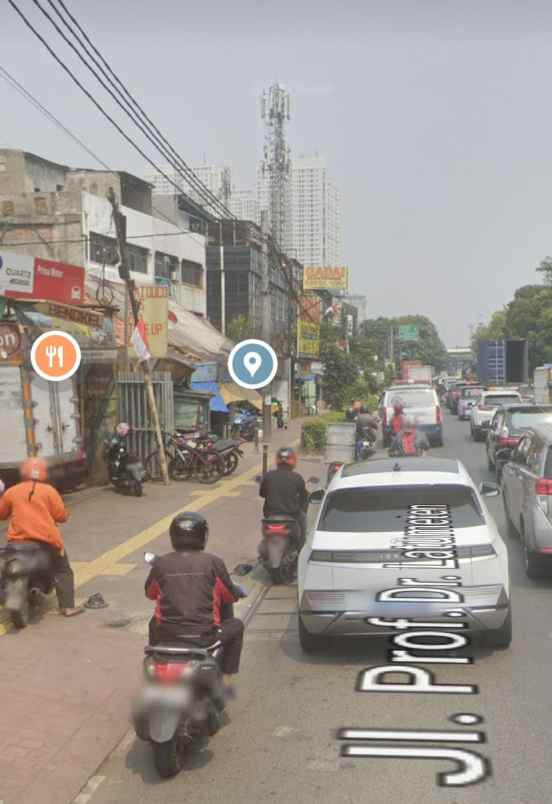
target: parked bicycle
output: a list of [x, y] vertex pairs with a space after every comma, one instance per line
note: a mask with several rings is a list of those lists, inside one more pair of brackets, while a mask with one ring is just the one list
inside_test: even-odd
[[[207, 441], [184, 436], [178, 433], [164, 433], [164, 440], [169, 476], [174, 481], [196, 480], [205, 484], [212, 484], [229, 472], [230, 465], [223, 454]], [[160, 455], [157, 449], [146, 458], [145, 467], [148, 479], [153, 479], [159, 476]]]

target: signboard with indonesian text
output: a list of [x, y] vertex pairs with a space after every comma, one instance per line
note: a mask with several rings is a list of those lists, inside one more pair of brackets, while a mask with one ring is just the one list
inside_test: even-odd
[[349, 282], [347, 266], [325, 267], [317, 267], [309, 266], [304, 268], [303, 275], [303, 288], [305, 291], [310, 290], [348, 290]]
[[[169, 292], [167, 287], [151, 286], [136, 287], [136, 295], [140, 302], [140, 316], [144, 323], [144, 328], [150, 355], [155, 358], [166, 358], [168, 346], [168, 302]], [[129, 330], [129, 338], [134, 331], [134, 325]], [[131, 353], [136, 351], [132, 348]]]
[[0, 259], [4, 263], [0, 268], [0, 295], [23, 300], [29, 300], [52, 301], [70, 305], [81, 305], [84, 300], [84, 280], [85, 272], [83, 267], [67, 264], [45, 259], [2, 253]]
[[300, 297], [300, 303], [298, 311], [297, 332], [297, 356], [315, 358], [319, 357], [320, 351], [320, 332], [321, 310], [321, 301], [316, 295], [304, 295]]
[[13, 322], [0, 322], [0, 361], [5, 360], [12, 360], [20, 356], [22, 344], [22, 337], [18, 325]]

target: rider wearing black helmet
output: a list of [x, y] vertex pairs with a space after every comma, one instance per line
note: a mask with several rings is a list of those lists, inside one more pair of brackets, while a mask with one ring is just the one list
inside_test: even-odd
[[297, 463], [297, 456], [293, 448], [285, 447], [278, 450], [276, 457], [277, 468], [266, 473], [261, 483], [259, 495], [265, 499], [263, 511], [265, 517], [278, 514], [286, 514], [292, 516], [298, 523], [303, 537], [305, 533], [305, 515], [308, 499], [308, 494], [303, 477], [294, 470]]
[[204, 551], [207, 541], [209, 529], [206, 519], [198, 513], [184, 512], [174, 518], [170, 527], [170, 535], [173, 551], [155, 559], [145, 586], [146, 596], [157, 602], [154, 616], [150, 622], [150, 644], [189, 642], [205, 648], [220, 640], [224, 647], [222, 666], [226, 688], [231, 691], [230, 676], [238, 673], [243, 640], [243, 622], [236, 618], [223, 616], [224, 607], [228, 610], [244, 593], [242, 589], [234, 584], [222, 559]]

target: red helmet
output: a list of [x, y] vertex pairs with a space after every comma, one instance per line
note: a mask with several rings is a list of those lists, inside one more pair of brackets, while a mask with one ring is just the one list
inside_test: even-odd
[[44, 482], [47, 477], [47, 467], [46, 462], [42, 459], [37, 457], [28, 459], [21, 464], [20, 472], [22, 480], [28, 481], [30, 480], [36, 482]]
[[286, 465], [292, 468], [296, 467], [297, 461], [297, 455], [293, 448], [288, 447], [284, 447], [279, 449], [276, 455], [276, 464], [279, 466]]

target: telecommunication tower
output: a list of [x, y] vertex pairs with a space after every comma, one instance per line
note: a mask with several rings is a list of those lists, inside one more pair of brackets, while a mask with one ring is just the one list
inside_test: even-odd
[[290, 150], [286, 140], [286, 124], [290, 117], [290, 95], [281, 85], [275, 84], [261, 95], [261, 116], [265, 123], [265, 134], [264, 157], [262, 164], [262, 173], [268, 183], [268, 210], [272, 236], [284, 251], [290, 247], [291, 212], [290, 207], [290, 183], [291, 165]]

